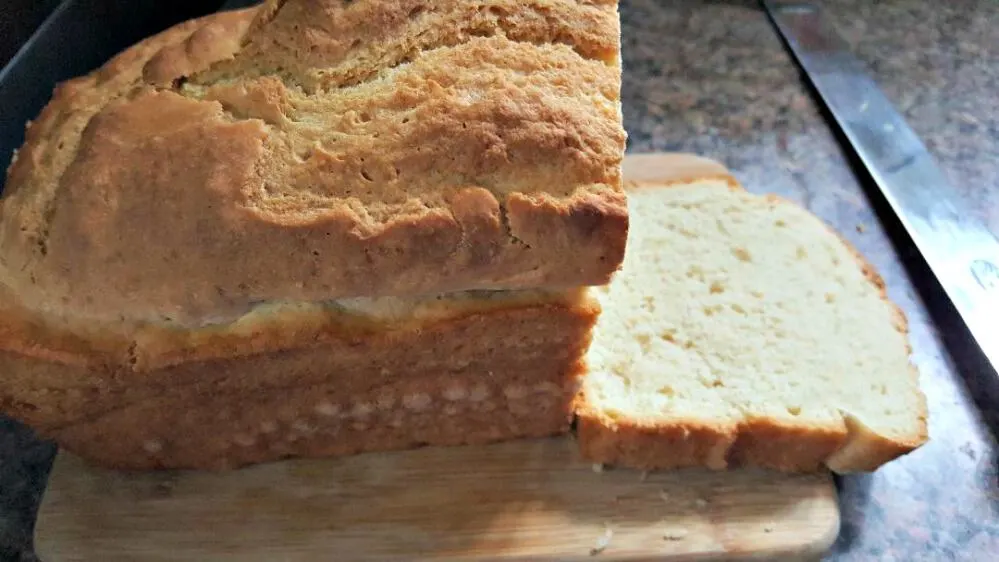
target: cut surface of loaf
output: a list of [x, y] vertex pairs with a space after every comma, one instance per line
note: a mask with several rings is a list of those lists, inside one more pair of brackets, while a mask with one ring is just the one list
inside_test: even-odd
[[465, 290], [579, 286], [606, 283], [623, 258], [628, 220], [620, 169], [625, 140], [620, 111], [619, 24], [616, 1], [527, 3], [508, 0], [356, 0], [272, 0], [257, 8], [214, 15], [179, 25], [130, 48], [91, 74], [65, 83], [26, 132], [26, 141], [12, 162], [0, 206], [0, 283], [29, 308], [69, 320], [176, 324], [188, 327], [231, 320], [259, 302], [312, 301], [368, 296], [408, 296]]
[[920, 446], [927, 438], [925, 400], [909, 358], [906, 321], [900, 310], [887, 300], [882, 281], [851, 247], [817, 218], [789, 201], [744, 192], [731, 177], [670, 182], [645, 181], [628, 187], [631, 230], [623, 269], [610, 284], [595, 291], [603, 309], [588, 356], [589, 367], [577, 407], [579, 440], [584, 456], [594, 461], [648, 469], [699, 466], [715, 469], [748, 465], [788, 471], [813, 471], [825, 466], [839, 472], [870, 470]]
[[456, 294], [418, 299], [351, 299], [321, 304], [278, 304], [260, 307], [230, 324], [187, 330], [148, 325], [126, 337], [100, 332], [60, 332], [0, 300], [0, 411], [32, 426], [40, 435], [95, 464], [120, 469], [194, 468], [222, 469], [292, 457], [327, 457], [370, 451], [403, 449], [425, 445], [459, 445], [562, 434], [568, 432], [582, 361], [600, 307], [585, 288], [561, 291], [512, 291]]

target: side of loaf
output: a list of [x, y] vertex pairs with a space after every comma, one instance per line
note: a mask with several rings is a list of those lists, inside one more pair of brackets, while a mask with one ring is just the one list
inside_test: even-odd
[[582, 361], [600, 307], [585, 289], [458, 294], [426, 299], [354, 299], [316, 305], [278, 305], [261, 307], [230, 325], [193, 330], [146, 328], [126, 338], [104, 334], [59, 333], [0, 298], [0, 410], [27, 423], [62, 448], [99, 465], [121, 469], [223, 469], [293, 457], [328, 457], [368, 451], [403, 449], [426, 445], [459, 445], [562, 434], [569, 429]]
[[523, 3], [510, 0], [459, 1], [389, 0], [269, 0], [260, 7], [214, 15], [180, 25], [135, 45], [91, 74], [65, 83], [26, 132], [26, 141], [10, 167], [0, 207], [0, 283], [28, 307], [55, 318], [88, 322], [158, 322], [189, 327], [234, 319], [259, 302], [328, 300], [364, 296], [415, 296], [455, 291], [571, 287], [606, 283], [623, 258], [628, 222], [620, 171], [625, 139], [620, 110], [620, 32], [616, 1]]
[[828, 468], [838, 472], [868, 471], [921, 446], [927, 439], [927, 409], [915, 368], [910, 364], [905, 317], [887, 298], [882, 280], [855, 250], [817, 218], [788, 201], [745, 193], [729, 175], [660, 181], [651, 176], [628, 186], [631, 226], [624, 267], [611, 283], [595, 292], [603, 308], [588, 355], [589, 368], [576, 406], [578, 437], [583, 456], [594, 462], [648, 469], [696, 466], [714, 469], [754, 466], [794, 472]]

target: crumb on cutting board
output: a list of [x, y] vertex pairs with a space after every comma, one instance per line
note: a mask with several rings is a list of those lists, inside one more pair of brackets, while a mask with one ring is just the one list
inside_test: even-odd
[[669, 529], [663, 534], [663, 539], [667, 541], [680, 541], [687, 537], [689, 533], [686, 529], [682, 528], [677, 528], [673, 529]]
[[590, 549], [590, 555], [595, 556], [601, 553], [608, 547], [613, 536], [613, 531], [609, 524], [605, 524], [605, 528], [603, 533], [597, 540], [595, 546]]

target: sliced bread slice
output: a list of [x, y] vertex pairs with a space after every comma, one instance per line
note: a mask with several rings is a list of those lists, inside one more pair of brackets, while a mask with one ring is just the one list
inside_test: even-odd
[[750, 465], [792, 472], [819, 470], [824, 466], [838, 472], [868, 471], [914, 449], [927, 441], [926, 405], [915, 368], [910, 364], [906, 319], [887, 298], [882, 280], [855, 250], [816, 217], [786, 200], [747, 193], [729, 176], [717, 174], [707, 179], [672, 178], [659, 182], [651, 175], [629, 187], [630, 232], [624, 266], [612, 283], [596, 290], [603, 309], [588, 356], [589, 366], [577, 404], [578, 437], [584, 457], [596, 462], [647, 469], [698, 466], [716, 469]]

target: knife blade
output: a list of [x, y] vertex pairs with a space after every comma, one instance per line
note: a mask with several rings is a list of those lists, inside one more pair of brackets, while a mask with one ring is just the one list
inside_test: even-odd
[[923, 143], [869, 75], [863, 65], [851, 52], [849, 46], [822, 14], [821, 8], [811, 3], [762, 0], [765, 10], [842, 132], [908, 233], [994, 370], [999, 371], [999, 241], [983, 224], [975, 219], [943, 174]]

